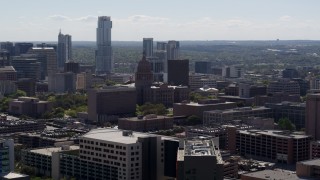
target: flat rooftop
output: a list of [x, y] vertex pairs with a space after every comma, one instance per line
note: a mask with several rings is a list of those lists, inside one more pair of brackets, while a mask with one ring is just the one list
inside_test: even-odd
[[3, 178], [8, 179], [9, 179], [24, 178], [28, 176], [28, 175], [21, 174], [12, 172], [9, 173], [3, 176]]
[[312, 159], [314, 160], [309, 160], [298, 162], [299, 163], [307, 165], [316, 166], [320, 166], [320, 159]]
[[278, 169], [274, 170], [267, 170], [259, 171], [245, 174], [241, 175], [243, 176], [260, 179], [273, 180], [298, 180], [300, 179], [296, 174], [289, 171], [282, 170]]
[[277, 130], [257, 130], [253, 129], [251, 130], [240, 130], [239, 132], [243, 134], [247, 134], [259, 136], [260, 135], [264, 135], [273, 136], [281, 138], [293, 138], [297, 139], [311, 137], [303, 134], [293, 133], [285, 131]]
[[29, 151], [31, 152], [43, 155], [50, 156], [51, 156], [53, 152], [59, 152], [71, 150], [78, 150], [79, 148], [79, 146], [68, 146], [71, 148], [67, 150], [62, 150], [62, 148], [60, 147], [51, 147], [49, 148], [35, 149]]
[[157, 135], [145, 134], [147, 133], [132, 132], [132, 135], [127, 136], [123, 136], [123, 131], [126, 131], [124, 130], [115, 129], [107, 128], [99, 128], [90, 131], [81, 137], [84, 138], [88, 138], [97, 140], [101, 140], [109, 142], [121, 143], [126, 144], [132, 144], [136, 143], [139, 137], [146, 137], [155, 136]]

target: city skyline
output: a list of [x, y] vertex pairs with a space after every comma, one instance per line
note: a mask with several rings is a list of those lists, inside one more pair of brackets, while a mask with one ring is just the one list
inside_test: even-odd
[[[113, 39], [116, 41], [139, 41], [144, 37], [153, 37], [155, 41], [160, 41], [172, 39], [179, 40], [272, 40], [276, 39], [291, 40], [320, 40], [320, 23], [319, 23], [320, 14], [317, 9], [320, 2], [312, 0], [307, 3], [296, 0], [286, 0], [279, 2], [275, 0], [265, 1], [244, 0], [240, 2], [235, 2], [230, 0], [224, 1], [213, 1], [203, 0], [195, 2], [191, 2], [177, 1], [171, 2], [167, 0], [159, 2], [155, 1], [138, 0], [132, 1], [127, 0], [115, 1], [103, 1], [99, 0], [93, 1], [66, 1], [59, 0], [52, 2], [47, 2], [45, 5], [38, 0], [27, 2], [16, 0], [1, 3], [4, 8], [0, 13], [4, 17], [9, 17], [1, 19], [1, 24], [6, 24], [1, 28], [0, 41], [56, 41], [56, 32], [61, 28], [63, 32], [68, 32], [73, 35], [74, 41], [95, 41], [95, 28], [98, 16], [112, 16], [114, 27]], [[19, 3], [19, 7], [14, 5]]]

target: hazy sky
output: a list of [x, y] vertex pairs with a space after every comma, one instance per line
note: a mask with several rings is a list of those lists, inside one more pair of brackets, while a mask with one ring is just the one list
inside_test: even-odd
[[0, 41], [56, 41], [60, 27], [63, 33], [72, 35], [73, 40], [84, 40], [95, 41], [97, 21], [97, 16], [105, 15], [110, 16], [113, 22], [112, 35], [112, 40], [120, 40], [124, 41], [135, 40], [140, 41], [144, 37], [153, 37], [155, 41], [160, 40], [258, 40], [293, 39], [320, 40], [320, 0], [5, 0], [0, 0]]

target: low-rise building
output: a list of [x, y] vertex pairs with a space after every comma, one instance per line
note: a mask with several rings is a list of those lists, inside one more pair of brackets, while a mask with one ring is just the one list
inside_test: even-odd
[[212, 139], [194, 138], [196, 139], [192, 139], [183, 141], [179, 148], [177, 158], [177, 180], [192, 179], [213, 179], [222, 180], [224, 175], [224, 165], [218, 146], [216, 146]]
[[41, 101], [37, 98], [29, 97], [20, 97], [17, 99], [12, 100], [9, 104], [9, 113], [17, 115], [25, 115], [33, 117], [38, 117], [45, 113], [46, 112], [51, 111], [52, 107], [52, 103], [47, 101]]
[[241, 180], [278, 180], [284, 179], [289, 180], [299, 180], [299, 177], [294, 173], [289, 171], [285, 171], [281, 169], [277, 169], [275, 170], [267, 170], [252, 172], [244, 174], [241, 175]]
[[130, 118], [119, 118], [118, 123], [118, 127], [119, 129], [136, 131], [143, 132], [153, 131], [162, 130], [172, 129], [173, 127], [173, 118], [171, 117], [163, 116], [159, 116], [152, 114], [142, 117], [142, 116]]
[[296, 165], [296, 174], [301, 178], [313, 178], [320, 179], [320, 159], [312, 159], [314, 160], [309, 160], [297, 162]]

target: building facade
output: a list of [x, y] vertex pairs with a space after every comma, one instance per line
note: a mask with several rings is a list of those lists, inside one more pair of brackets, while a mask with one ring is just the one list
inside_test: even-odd
[[311, 94], [307, 95], [306, 105], [305, 122], [305, 126], [306, 134], [307, 134], [311, 136], [316, 140], [320, 140], [320, 98], [320, 94]]
[[143, 52], [147, 53], [146, 54], [146, 57], [153, 57], [153, 38], [143, 38]]
[[57, 64], [59, 69], [63, 69], [64, 67], [65, 62], [66, 62], [72, 59], [72, 39], [71, 35], [65, 34], [67, 35], [62, 34], [60, 30], [58, 37], [57, 57]]
[[97, 40], [96, 61], [96, 74], [104, 74], [111, 73], [113, 70], [113, 59], [111, 41], [111, 34], [112, 22], [110, 17], [108, 16], [100, 16], [98, 19], [97, 36]]

